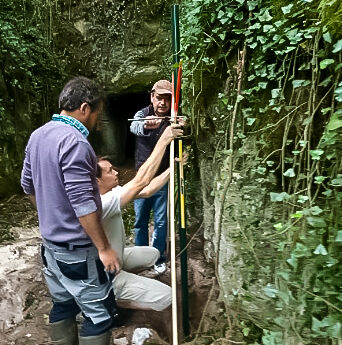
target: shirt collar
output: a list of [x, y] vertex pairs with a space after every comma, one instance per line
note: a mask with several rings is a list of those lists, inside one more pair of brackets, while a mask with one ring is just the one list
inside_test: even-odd
[[52, 120], [55, 121], [59, 121], [74, 127], [75, 128], [86, 138], [87, 138], [89, 134], [89, 130], [78, 120], [75, 118], [71, 116], [59, 114], [55, 114], [52, 116]]

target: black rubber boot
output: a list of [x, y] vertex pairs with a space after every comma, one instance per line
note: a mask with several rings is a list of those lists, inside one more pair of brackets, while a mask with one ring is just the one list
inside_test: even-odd
[[95, 336], [83, 337], [79, 337], [79, 345], [110, 345], [111, 339], [111, 331]]
[[56, 345], [79, 345], [78, 338], [78, 330], [76, 320], [72, 319], [68, 319], [60, 321], [54, 323], [50, 323], [49, 333], [51, 338], [51, 344]]

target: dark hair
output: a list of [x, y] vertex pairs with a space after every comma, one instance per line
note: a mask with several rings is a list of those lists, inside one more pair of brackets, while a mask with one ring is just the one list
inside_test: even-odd
[[102, 169], [98, 163], [97, 162], [96, 171], [96, 176], [97, 178], [101, 178], [102, 176]]
[[95, 158], [97, 159], [97, 163], [96, 176], [97, 178], [101, 178], [102, 176], [102, 169], [98, 163], [103, 160], [105, 160], [109, 161], [110, 160], [106, 157], [108, 156], [99, 156], [99, 155]]
[[104, 96], [103, 91], [99, 85], [95, 82], [85, 77], [80, 76], [72, 79], [65, 85], [59, 96], [59, 110], [74, 111], [80, 107], [82, 103], [88, 103], [92, 110], [95, 111], [98, 107], [100, 103], [104, 100]]

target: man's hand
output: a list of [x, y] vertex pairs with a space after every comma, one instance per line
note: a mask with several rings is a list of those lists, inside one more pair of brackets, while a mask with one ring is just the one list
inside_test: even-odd
[[147, 129], [154, 129], [158, 128], [163, 120], [163, 118], [162, 117], [154, 116], [148, 116], [144, 122], [144, 128]]
[[183, 127], [185, 127], [187, 125], [187, 121], [186, 117], [178, 117], [177, 115], [176, 121], [177, 119], [177, 123]]
[[[187, 164], [188, 160], [188, 153], [185, 151], [184, 150], [182, 157], [182, 161], [184, 167]], [[181, 162], [180, 158], [176, 157], [175, 156], [175, 161], [177, 162]]]
[[183, 129], [182, 129], [180, 124], [171, 124], [170, 126], [166, 127], [160, 139], [161, 140], [165, 140], [168, 145], [174, 139], [183, 135]]
[[99, 257], [102, 262], [104, 266], [106, 271], [113, 273], [117, 273], [116, 274], [120, 272], [120, 263], [118, 257], [118, 256], [115, 250], [109, 246], [109, 247], [99, 250]]

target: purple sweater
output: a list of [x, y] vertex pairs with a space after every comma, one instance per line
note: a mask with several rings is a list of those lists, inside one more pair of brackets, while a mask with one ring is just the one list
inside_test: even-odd
[[56, 121], [50, 121], [32, 133], [26, 148], [21, 180], [21, 184], [25, 193], [35, 195], [38, 213], [40, 231], [43, 238], [52, 241], [79, 244], [89, 243], [90, 239], [82, 227], [78, 218], [96, 211], [101, 212], [101, 201], [96, 181], [96, 156], [91, 146], [84, 135], [71, 125]]

